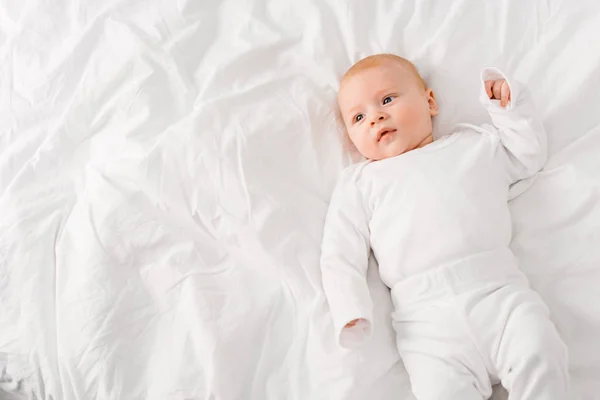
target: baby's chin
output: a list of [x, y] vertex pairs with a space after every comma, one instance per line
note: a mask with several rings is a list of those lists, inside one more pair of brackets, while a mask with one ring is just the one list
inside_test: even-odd
[[405, 142], [401, 140], [395, 135], [391, 136], [377, 143], [377, 145], [361, 149], [355, 145], [355, 148], [365, 159], [373, 161], [378, 161], [399, 156], [400, 155], [405, 153], [410, 150]]
[[377, 151], [370, 155], [372, 157], [365, 157], [374, 161], [395, 157], [426, 146], [433, 142], [433, 137], [430, 135], [421, 140], [407, 143], [403, 140], [399, 140], [397, 137], [386, 143], [380, 142]]
[[364, 157], [368, 159], [369, 159], [373, 161], [378, 161], [390, 158], [396, 157], [405, 153], [407, 151], [405, 150], [398, 150], [396, 151], [387, 151], [376, 154], [372, 154], [371, 157]]
[[384, 159], [396, 157], [405, 153], [410, 150], [406, 148], [407, 147], [398, 143], [391, 144], [393, 145], [386, 146], [379, 151], [371, 155], [371, 157], [366, 157], [374, 161], [384, 160]]

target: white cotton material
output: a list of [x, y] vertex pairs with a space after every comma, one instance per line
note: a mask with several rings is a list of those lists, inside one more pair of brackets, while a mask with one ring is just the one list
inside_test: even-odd
[[[320, 257], [324, 222], [335, 182], [349, 162], [339, 139], [332, 110], [341, 77], [354, 62], [375, 53], [393, 53], [413, 61], [434, 92], [441, 108], [434, 122], [434, 138], [453, 132], [457, 122], [490, 123], [489, 114], [478, 100], [480, 70], [492, 64], [527, 86], [548, 134], [548, 161], [540, 174], [511, 188], [533, 182], [527, 190], [509, 203], [513, 224], [512, 249], [533, 288], [541, 295], [569, 351], [572, 383], [581, 400], [600, 397], [600, 235], [600, 46], [592, 45], [600, 27], [600, 1], [555, 1], [473, 0], [426, 2], [419, 0], [330, 1], [326, 0], [179, 1], [113, 0], [106, 1], [0, 0], [0, 353], [7, 354], [6, 372], [13, 382], [21, 378], [18, 398], [77, 400], [162, 400], [166, 399], [321, 400], [413, 400], [390, 317], [394, 306], [372, 256], [367, 278], [373, 309], [372, 339], [352, 352], [338, 346], [321, 280]], [[497, 389], [493, 400], [507, 400]]]
[[569, 398], [570, 383], [567, 348], [549, 317], [548, 308], [537, 292], [531, 289], [525, 276], [512, 261], [512, 253], [508, 249], [496, 251], [496, 262], [486, 262], [490, 257], [474, 257], [458, 264], [432, 270], [404, 280], [393, 287], [391, 293], [395, 309], [391, 316], [396, 335], [397, 348], [410, 377], [413, 392], [418, 400], [471, 400], [488, 399], [492, 393], [492, 385], [500, 382], [510, 393], [510, 399], [529, 400], [563, 400]]

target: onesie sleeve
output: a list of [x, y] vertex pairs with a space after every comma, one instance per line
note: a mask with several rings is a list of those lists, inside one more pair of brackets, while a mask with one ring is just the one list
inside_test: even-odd
[[[482, 86], [480, 99], [490, 114], [495, 129], [500, 139], [503, 149], [502, 157], [506, 167], [510, 184], [513, 185], [519, 181], [533, 176], [544, 167], [547, 157], [547, 136], [541, 121], [538, 117], [526, 91], [519, 83], [504, 74], [496, 68], [485, 68], [481, 75]], [[490, 100], [485, 90], [485, 80], [506, 79], [511, 90], [511, 99], [506, 108], [500, 107], [500, 100]]]
[[[348, 348], [358, 347], [369, 339], [373, 331], [372, 303], [366, 279], [370, 249], [368, 221], [367, 213], [364, 206], [362, 195], [357, 186], [351, 170], [345, 170], [337, 184], [332, 196], [325, 223], [321, 260], [322, 277], [324, 290], [330, 307], [337, 341], [340, 346]], [[359, 323], [350, 328], [345, 328], [346, 323], [359, 318]]]

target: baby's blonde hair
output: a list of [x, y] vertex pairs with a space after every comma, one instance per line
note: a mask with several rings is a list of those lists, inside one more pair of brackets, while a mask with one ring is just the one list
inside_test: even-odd
[[344, 81], [361, 71], [374, 67], [379, 66], [387, 62], [396, 63], [409, 70], [420, 83], [423, 87], [423, 89], [427, 89], [427, 86], [414, 64], [406, 59], [396, 55], [388, 53], [382, 53], [369, 56], [360, 60], [350, 67], [340, 80], [340, 87]]

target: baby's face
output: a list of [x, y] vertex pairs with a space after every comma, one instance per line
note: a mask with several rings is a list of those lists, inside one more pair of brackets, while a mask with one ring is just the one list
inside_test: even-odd
[[419, 147], [430, 142], [432, 131], [432, 117], [438, 113], [438, 107], [431, 89], [425, 89], [422, 82], [415, 76], [414, 72], [398, 63], [387, 62], [362, 70], [348, 77], [342, 82], [338, 96], [338, 102], [342, 118], [350, 138], [361, 154], [370, 160], [379, 160], [396, 156]]

